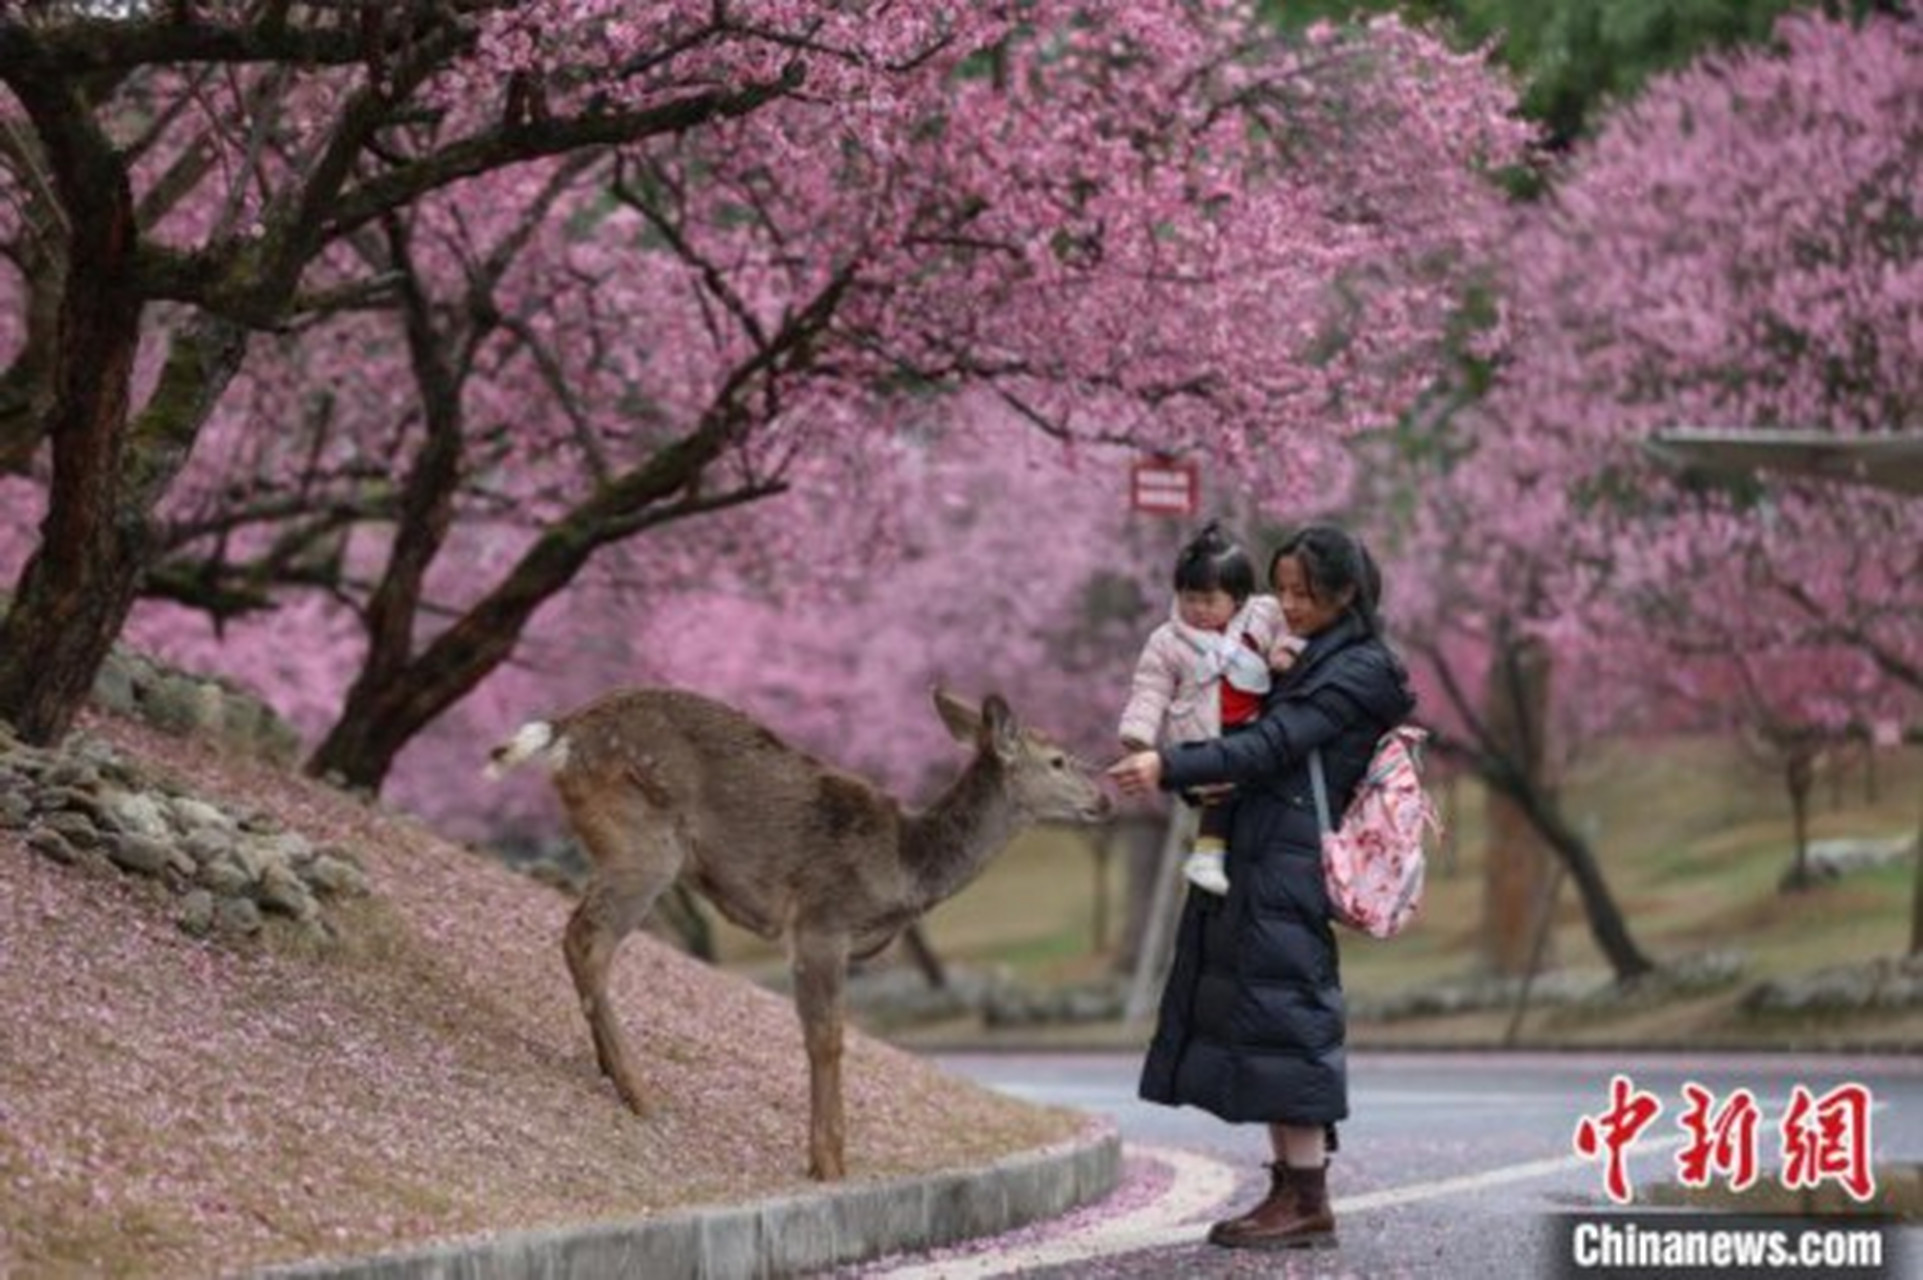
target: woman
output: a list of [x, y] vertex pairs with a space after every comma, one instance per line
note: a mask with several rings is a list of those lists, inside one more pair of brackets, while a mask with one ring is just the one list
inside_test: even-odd
[[1415, 708], [1403, 666], [1379, 636], [1380, 575], [1361, 541], [1332, 525], [1311, 525], [1288, 539], [1271, 560], [1270, 578], [1289, 630], [1308, 644], [1269, 694], [1258, 722], [1231, 737], [1131, 754], [1109, 770], [1126, 794], [1232, 782], [1238, 798], [1228, 851], [1229, 895], [1189, 894], [1140, 1088], [1143, 1099], [1169, 1105], [1197, 1105], [1232, 1123], [1267, 1123], [1273, 1158], [1269, 1195], [1250, 1212], [1212, 1226], [1209, 1241], [1230, 1248], [1272, 1249], [1331, 1246], [1336, 1242], [1325, 1177], [1336, 1122], [1347, 1117], [1344, 1003], [1320, 857], [1320, 839], [1308, 765], [1310, 751], [1319, 751], [1334, 813], [1342, 813], [1362, 778], [1378, 738]]

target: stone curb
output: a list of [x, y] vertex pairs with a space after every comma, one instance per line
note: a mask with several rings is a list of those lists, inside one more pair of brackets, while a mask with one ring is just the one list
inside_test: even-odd
[[1112, 1192], [1120, 1178], [1121, 1142], [1112, 1126], [1083, 1137], [974, 1168], [867, 1183], [851, 1183], [748, 1204], [685, 1210], [644, 1219], [510, 1233], [355, 1259], [317, 1260], [252, 1272], [258, 1280], [670, 1280], [729, 1280], [798, 1276], [905, 1252], [917, 1252], [1009, 1231], [1099, 1200]]

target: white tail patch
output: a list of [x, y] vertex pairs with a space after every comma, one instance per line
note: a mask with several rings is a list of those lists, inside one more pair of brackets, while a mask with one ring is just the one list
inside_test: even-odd
[[497, 779], [530, 758], [541, 758], [551, 772], [566, 765], [566, 738], [557, 738], [550, 722], [536, 720], [521, 726], [510, 739], [493, 749], [483, 774], [491, 779]]

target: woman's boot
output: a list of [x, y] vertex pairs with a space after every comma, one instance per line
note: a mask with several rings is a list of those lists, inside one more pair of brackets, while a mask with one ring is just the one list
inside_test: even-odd
[[1255, 1218], [1276, 1203], [1286, 1200], [1289, 1194], [1289, 1168], [1283, 1161], [1277, 1160], [1267, 1165], [1271, 1175], [1270, 1189], [1266, 1197], [1254, 1207], [1235, 1218], [1220, 1221], [1212, 1225], [1207, 1237], [1210, 1243], [1223, 1244], [1224, 1233], [1231, 1234], [1244, 1228]]
[[1209, 1234], [1210, 1242], [1229, 1248], [1264, 1250], [1333, 1247], [1336, 1242], [1335, 1224], [1327, 1192], [1327, 1165], [1315, 1168], [1276, 1168], [1276, 1184], [1283, 1194], [1273, 1194], [1246, 1216], [1221, 1224]]

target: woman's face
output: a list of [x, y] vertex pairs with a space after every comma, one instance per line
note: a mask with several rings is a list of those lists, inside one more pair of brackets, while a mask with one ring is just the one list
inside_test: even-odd
[[1272, 585], [1287, 626], [1292, 634], [1305, 637], [1314, 636], [1336, 621], [1346, 610], [1354, 595], [1354, 587], [1347, 589], [1331, 600], [1320, 599], [1312, 593], [1309, 577], [1300, 558], [1296, 556], [1285, 556], [1276, 561]]

